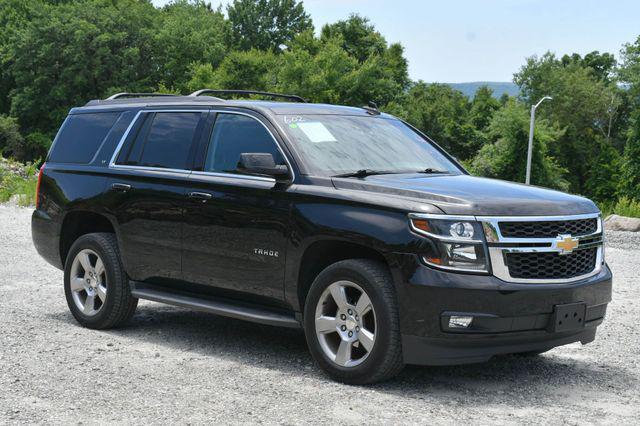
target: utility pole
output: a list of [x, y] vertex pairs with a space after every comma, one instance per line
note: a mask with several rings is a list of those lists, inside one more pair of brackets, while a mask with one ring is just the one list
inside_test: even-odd
[[527, 160], [526, 169], [526, 177], [525, 182], [528, 186], [530, 183], [531, 168], [532, 158], [533, 137], [534, 133], [535, 113], [537, 108], [543, 101], [548, 100], [552, 100], [552, 97], [546, 96], [539, 100], [537, 104], [531, 106], [531, 111], [530, 126], [528, 146]]

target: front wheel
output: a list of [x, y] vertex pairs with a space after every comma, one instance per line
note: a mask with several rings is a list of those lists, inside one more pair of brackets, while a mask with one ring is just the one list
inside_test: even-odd
[[320, 273], [312, 285], [305, 303], [304, 325], [307, 342], [314, 359], [330, 376], [345, 383], [362, 384], [377, 382], [391, 378], [403, 368], [396, 297], [391, 278], [386, 267], [378, 262], [366, 259], [353, 259], [338, 262], [328, 267]]

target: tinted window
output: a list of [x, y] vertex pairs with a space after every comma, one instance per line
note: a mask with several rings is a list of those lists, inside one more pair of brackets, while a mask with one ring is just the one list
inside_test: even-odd
[[269, 153], [273, 155], [276, 164], [286, 164], [273, 139], [265, 127], [255, 119], [246, 116], [234, 114], [218, 114], [211, 137], [205, 163], [204, 171], [221, 172], [235, 172], [241, 153]]
[[117, 113], [105, 113], [75, 114], [68, 117], [60, 131], [48, 159], [49, 162], [72, 163], [88, 163], [91, 161], [120, 114], [118, 111]]
[[190, 148], [202, 113], [190, 113], [156, 113], [151, 117], [147, 117], [126, 161], [126, 164], [136, 164], [142, 166], [178, 169], [188, 169], [187, 162]]

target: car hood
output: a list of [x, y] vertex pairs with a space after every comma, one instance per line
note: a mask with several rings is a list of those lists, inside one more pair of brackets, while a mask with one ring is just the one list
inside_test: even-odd
[[462, 175], [391, 174], [370, 176], [365, 178], [334, 178], [333, 182], [336, 189], [366, 191], [385, 194], [395, 197], [410, 198], [414, 200], [435, 205], [446, 214], [519, 216], [536, 215], [568, 215], [594, 213], [599, 211], [593, 202], [585, 198], [543, 188], [499, 180]]

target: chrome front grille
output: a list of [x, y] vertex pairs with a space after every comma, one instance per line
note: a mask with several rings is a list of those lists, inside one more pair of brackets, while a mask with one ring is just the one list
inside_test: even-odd
[[586, 218], [588, 219], [531, 222], [523, 221], [501, 222], [499, 224], [502, 236], [513, 238], [542, 238], [549, 237], [554, 238], [559, 235], [564, 234], [569, 234], [575, 237], [592, 234], [597, 231], [598, 223], [598, 218]]
[[592, 276], [600, 272], [604, 263], [604, 239], [601, 219], [598, 213], [585, 215], [544, 217], [476, 217], [483, 225], [488, 245], [492, 272], [495, 276], [507, 282], [524, 283], [568, 283]]
[[565, 279], [580, 276], [587, 274], [595, 269], [595, 263], [597, 259], [597, 248], [591, 248], [576, 251], [567, 255], [551, 252], [515, 253], [509, 253], [505, 254], [506, 264], [511, 277], [523, 279]]

